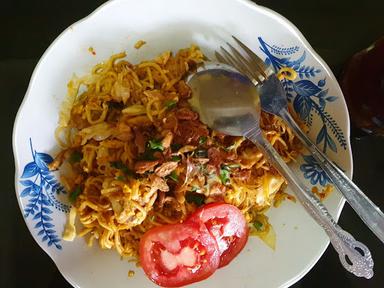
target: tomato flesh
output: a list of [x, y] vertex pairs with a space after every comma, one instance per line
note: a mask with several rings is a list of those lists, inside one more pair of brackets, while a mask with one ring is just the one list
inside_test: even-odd
[[189, 284], [205, 279], [214, 273], [218, 267], [220, 262], [220, 255], [216, 241], [204, 225], [197, 223], [185, 223], [183, 224], [166, 225], [154, 228], [145, 233], [140, 242], [140, 262], [144, 271], [153, 282], [164, 287], [177, 287]]
[[246, 244], [248, 237], [249, 231], [247, 223], [244, 217], [239, 209], [232, 205], [224, 203], [211, 203], [213, 204], [208, 204], [200, 208], [188, 218], [187, 223], [203, 223], [215, 238], [217, 242], [220, 254], [220, 262], [219, 267], [222, 267], [228, 264], [239, 254]]

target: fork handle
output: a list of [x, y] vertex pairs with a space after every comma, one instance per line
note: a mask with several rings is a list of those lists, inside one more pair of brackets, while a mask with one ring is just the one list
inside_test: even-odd
[[292, 129], [305, 146], [312, 154], [320, 166], [326, 173], [337, 188], [343, 195], [347, 201], [363, 221], [384, 244], [384, 214], [345, 174], [317, 147], [299, 127], [290, 114], [285, 108], [280, 114], [280, 115]]
[[244, 136], [257, 145], [257, 146], [269, 161], [280, 173], [288, 182], [292, 187], [295, 194], [305, 209], [312, 217], [324, 230], [328, 236], [333, 246], [338, 253], [341, 262], [345, 269], [359, 277], [364, 277], [368, 279], [373, 276], [373, 261], [369, 249], [363, 244], [355, 240], [352, 235], [342, 229], [334, 220], [326, 208], [313, 194], [287, 165], [270, 143], [261, 135], [261, 129], [252, 129], [246, 132]]

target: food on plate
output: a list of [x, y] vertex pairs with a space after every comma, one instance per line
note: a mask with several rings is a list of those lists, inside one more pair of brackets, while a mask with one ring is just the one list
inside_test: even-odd
[[220, 255], [217, 242], [214, 237], [207, 229], [204, 224], [200, 223], [191, 222], [180, 224], [170, 224], [157, 227], [150, 230], [142, 237], [140, 244], [140, 262], [145, 272], [152, 281], [161, 286], [166, 287], [178, 287], [205, 279], [214, 273], [219, 266], [220, 260]]
[[211, 234], [215, 237], [220, 254], [220, 267], [227, 265], [244, 247], [248, 239], [248, 224], [239, 209], [232, 205], [223, 203], [210, 203], [200, 208], [189, 217], [187, 221], [189, 223], [201, 223], [205, 225]]
[[169, 224], [154, 228], [145, 233], [140, 242], [140, 262], [145, 272], [152, 281], [160, 286], [171, 287], [177, 287], [202, 280], [213, 274], [217, 269], [228, 264], [244, 247], [248, 238], [248, 225], [243, 215], [239, 209], [232, 205], [221, 202], [208, 204], [198, 209], [182, 224]]
[[139, 49], [144, 45], [147, 43], [143, 40], [139, 40], [135, 43], [134, 48]]
[[[265, 215], [266, 210], [289, 196], [283, 191], [285, 181], [251, 142], [241, 137], [228, 136], [210, 129], [200, 121], [198, 114], [192, 111], [188, 101], [192, 92], [183, 79], [205, 60], [204, 55], [198, 47], [192, 46], [175, 53], [165, 52], [154, 59], [133, 65], [125, 59], [125, 53], [114, 55], [108, 60], [95, 66], [89, 75], [73, 78], [68, 85], [68, 95], [61, 111], [56, 137], [62, 149], [50, 165], [51, 170], [60, 169], [60, 180], [68, 192], [69, 198], [73, 205], [64, 235], [66, 240], [73, 240], [75, 236], [85, 236], [89, 245], [96, 241], [104, 249], [114, 249], [123, 257], [138, 258], [146, 273], [160, 285], [183, 285], [208, 277], [219, 266], [227, 265], [243, 248], [248, 238], [248, 228], [251, 235], [259, 235], [269, 246], [274, 247], [274, 232]], [[267, 138], [287, 163], [294, 160], [299, 153], [300, 145], [290, 129], [277, 116], [261, 113], [261, 126]], [[163, 277], [162, 270], [170, 270], [181, 262], [187, 269], [181, 268], [171, 277]], [[174, 240], [182, 238], [191, 235], [185, 243], [172, 245]], [[160, 246], [148, 244], [152, 239], [160, 239]], [[79, 219], [81, 230], [75, 228], [75, 219]], [[207, 254], [196, 256], [202, 248]], [[153, 259], [163, 259], [155, 265]], [[208, 265], [204, 261], [205, 257], [209, 257]], [[192, 241], [200, 244], [194, 248]]]

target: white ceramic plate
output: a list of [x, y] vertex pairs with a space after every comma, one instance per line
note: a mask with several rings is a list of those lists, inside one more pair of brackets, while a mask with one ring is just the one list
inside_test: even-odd
[[[154, 287], [139, 268], [123, 260], [113, 251], [104, 251], [96, 247], [89, 249], [81, 238], [73, 242], [63, 242], [61, 236], [68, 209], [54, 174], [47, 171], [45, 163], [50, 162], [57, 148], [53, 133], [57, 124], [59, 107], [66, 94], [66, 85], [71, 76], [87, 73], [92, 66], [117, 52], [126, 51], [130, 61], [135, 62], [153, 57], [166, 49], [175, 51], [192, 43], [198, 44], [208, 57], [212, 57], [214, 51], [233, 34], [242, 40], [277, 70], [281, 67], [289, 66], [295, 69], [301, 77], [283, 83], [296, 110], [310, 128], [310, 135], [351, 177], [352, 165], [349, 138], [348, 114], [342, 93], [331, 71], [292, 24], [277, 13], [246, 0], [163, 0], [115, 0], [107, 3], [86, 18], [72, 25], [55, 40], [42, 57], [34, 72], [27, 92], [16, 119], [14, 128], [13, 143], [16, 167], [16, 192], [27, 226], [38, 244], [53, 260], [65, 278], [75, 287]], [[256, 238], [251, 239], [242, 253], [228, 266], [217, 271], [211, 278], [191, 286], [207, 287], [287, 287], [305, 275], [321, 256], [329, 242], [325, 234], [305, 212], [300, 204], [286, 202], [279, 208], [270, 210], [268, 214], [277, 234], [277, 249], [273, 251]], [[321, 186], [327, 184], [327, 178], [309, 156], [300, 159], [293, 169], [308, 183]], [[338, 218], [344, 203], [336, 191], [325, 202], [332, 215]], [[139, 51], [132, 47], [139, 38], [148, 42]], [[130, 268], [137, 273], [133, 278], [128, 278], [127, 272]], [[88, 47], [93, 47], [96, 55], [89, 52]]]

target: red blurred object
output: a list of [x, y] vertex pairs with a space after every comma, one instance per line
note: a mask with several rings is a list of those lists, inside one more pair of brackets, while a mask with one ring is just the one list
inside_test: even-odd
[[340, 84], [347, 102], [351, 120], [355, 127], [367, 133], [367, 134], [384, 136], [384, 37], [382, 37], [366, 49], [359, 52], [354, 55], [347, 64], [340, 78]]

